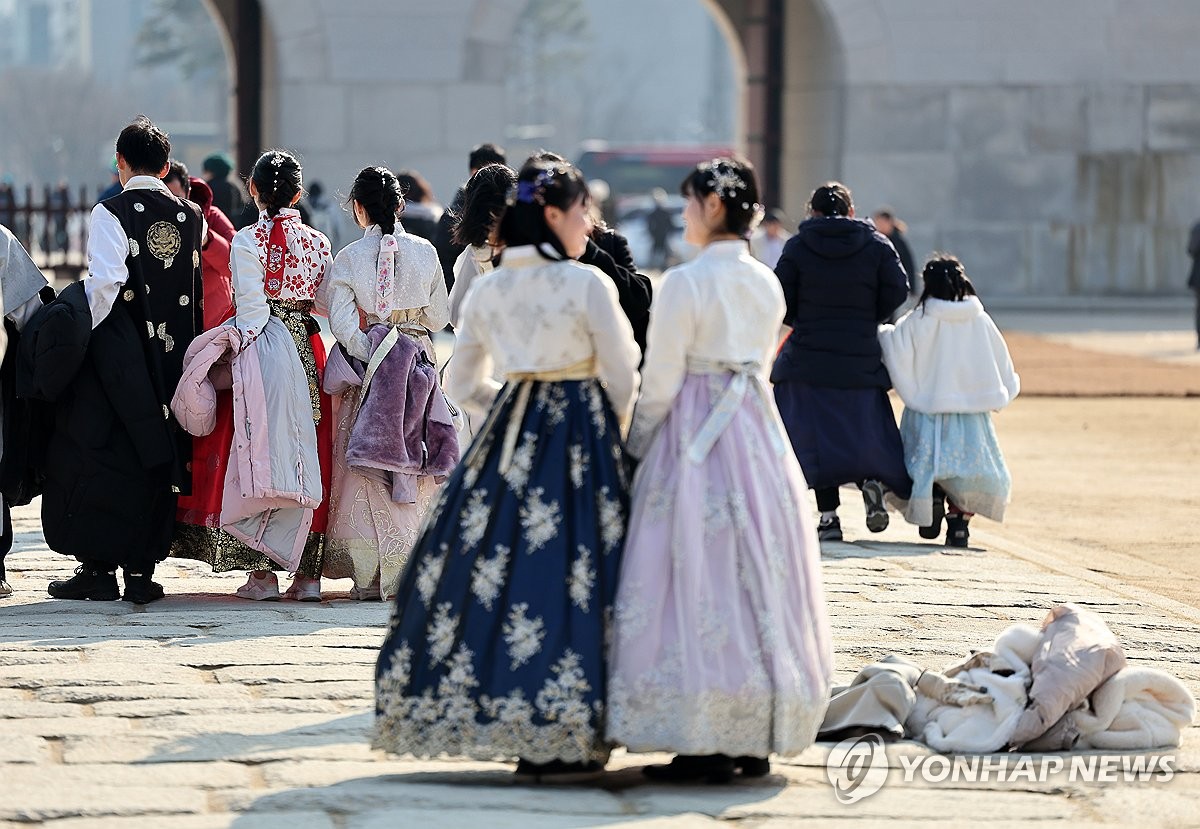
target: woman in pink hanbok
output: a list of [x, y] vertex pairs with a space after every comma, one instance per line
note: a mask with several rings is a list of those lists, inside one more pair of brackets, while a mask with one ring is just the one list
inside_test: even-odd
[[703, 248], [695, 260], [668, 271], [652, 307], [641, 395], [630, 434], [629, 452], [642, 460], [634, 484], [631, 515], [616, 602], [609, 686], [608, 737], [634, 751], [677, 751], [670, 765], [648, 767], [644, 772], [654, 779], [726, 782], [735, 777], [767, 774], [769, 753], [795, 755], [813, 743], [829, 697], [832, 661], [816, 534], [807, 506], [806, 485], [765, 381], [785, 308], [781, 288], [773, 272], [752, 257], [746, 240], [761, 213], [753, 167], [743, 160], [722, 158], [699, 165], [684, 182], [686, 240]]

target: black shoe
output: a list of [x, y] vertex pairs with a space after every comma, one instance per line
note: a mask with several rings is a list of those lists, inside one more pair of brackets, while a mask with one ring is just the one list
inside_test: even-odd
[[770, 764], [769, 759], [760, 757], [746, 756], [739, 756], [734, 759], [735, 768], [740, 772], [743, 777], [750, 778], [764, 777], [770, 773]]
[[569, 784], [593, 781], [604, 774], [604, 765], [596, 761], [586, 762], [568, 762], [556, 760], [540, 764], [519, 758], [514, 775], [523, 778], [532, 779], [539, 783], [560, 784]]
[[876, 533], [882, 532], [888, 527], [889, 517], [884, 502], [884, 487], [879, 481], [869, 480], [862, 483], [862, 494], [866, 512], [866, 525], [869, 531]]
[[822, 518], [819, 523], [818, 530], [818, 541], [843, 541], [843, 536], [839, 518], [836, 516], [827, 519]]
[[956, 514], [951, 514], [946, 520], [947, 525], [946, 546], [958, 548], [967, 548], [969, 545], [969, 537], [968, 520], [960, 515]]
[[678, 783], [699, 782], [714, 784], [729, 783], [734, 775], [735, 761], [727, 755], [677, 755], [668, 765], [657, 765], [644, 767], [642, 771], [645, 776], [658, 782]]
[[927, 526], [921, 526], [919, 529], [919, 536], [926, 539], [935, 539], [939, 537], [941, 532], [942, 523], [945, 517], [945, 502], [944, 495], [939, 491], [935, 490], [932, 503], [932, 523]]
[[75, 576], [67, 580], [52, 581], [46, 590], [50, 596], [59, 599], [78, 600], [113, 601], [120, 598], [118, 586], [115, 573], [96, 569], [87, 565], [80, 565], [75, 571]]
[[165, 594], [164, 588], [159, 583], [152, 581], [149, 576], [133, 576], [125, 574], [124, 578], [125, 586], [123, 600], [140, 605], [144, 605], [163, 598]]

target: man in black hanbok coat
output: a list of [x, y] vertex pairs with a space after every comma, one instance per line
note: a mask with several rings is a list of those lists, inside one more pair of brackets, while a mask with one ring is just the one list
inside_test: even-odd
[[17, 345], [22, 328], [43, 303], [53, 298], [53, 293], [39, 269], [8, 227], [0, 225], [0, 343], [7, 341], [7, 350], [0, 346], [0, 599], [12, 593], [6, 579], [4, 560], [14, 541], [9, 508], [26, 504], [38, 494], [36, 484], [27, 474], [27, 460], [30, 454], [32, 430], [37, 427], [37, 418], [30, 405], [15, 398], [15, 370]]
[[168, 172], [170, 145], [166, 134], [142, 116], [122, 131], [115, 148], [123, 191], [93, 208], [88, 248], [89, 275], [36, 315], [23, 335], [18, 370], [18, 394], [54, 403], [53, 433], [46, 450], [42, 521], [48, 546], [81, 562], [74, 578], [50, 583], [48, 594], [59, 599], [114, 600], [120, 596], [114, 570], [123, 568], [125, 600], [141, 604], [163, 597], [163, 588], [151, 580], [156, 563], [166, 557], [170, 546], [178, 494], [190, 491], [191, 438], [175, 422], [168, 405], [181, 375], [184, 353], [202, 327], [201, 241], [205, 224], [197, 206], [173, 196], [160, 179]]

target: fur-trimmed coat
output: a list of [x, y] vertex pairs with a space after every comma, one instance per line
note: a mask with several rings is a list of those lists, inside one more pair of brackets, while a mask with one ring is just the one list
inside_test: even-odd
[[988, 412], [1006, 407], [1019, 394], [1020, 382], [1003, 336], [975, 296], [959, 301], [928, 299], [893, 325], [879, 326], [879, 337], [883, 358], [894, 387], [907, 408], [927, 414]]
[[235, 429], [222, 497], [221, 528], [288, 569], [298, 566], [315, 509], [324, 498], [307, 381], [291, 335], [277, 318], [270, 315], [262, 332], [247, 344], [241, 331], [230, 322], [197, 336], [185, 357], [183, 375], [170, 405], [178, 420], [188, 432], [198, 437], [210, 433], [216, 424], [217, 389], [232, 387]]
[[416, 477], [433, 476], [439, 480], [449, 475], [459, 461], [460, 447], [450, 411], [440, 387], [437, 372], [420, 342], [387, 325], [373, 325], [366, 332], [371, 358], [369, 364], [346, 356], [343, 348], [336, 349], [326, 369], [325, 392], [340, 395], [351, 385], [364, 384], [363, 398], [348, 441], [346, 462], [360, 473], [390, 479], [393, 500], [398, 503], [415, 503], [417, 494]]

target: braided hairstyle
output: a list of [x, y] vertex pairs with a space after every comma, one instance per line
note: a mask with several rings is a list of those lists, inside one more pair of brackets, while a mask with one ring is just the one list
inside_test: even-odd
[[842, 183], [835, 181], [830, 181], [816, 188], [811, 196], [809, 205], [812, 213], [817, 216], [830, 217], [849, 217], [853, 209], [852, 192]]
[[724, 231], [747, 240], [764, 216], [763, 208], [759, 201], [759, 190], [753, 165], [746, 159], [737, 156], [717, 158], [698, 164], [681, 184], [681, 196], [703, 199], [710, 193], [716, 193], [725, 207]]
[[[544, 258], [569, 259], [564, 246], [545, 220], [545, 207], [553, 206], [565, 211], [582, 200], [586, 201], [589, 196], [587, 185], [580, 171], [568, 163], [534, 159], [527, 161], [517, 176], [516, 186], [508, 191], [507, 206], [500, 219], [497, 234], [502, 243], [508, 248], [533, 244]], [[556, 258], [547, 247], [557, 254]]]
[[459, 214], [455, 218], [452, 240], [456, 244], [464, 246], [481, 246], [488, 241], [499, 219], [504, 212], [509, 191], [516, 186], [517, 173], [503, 164], [487, 164], [478, 170], [467, 183]]
[[290, 207], [295, 197], [301, 193], [303, 187], [302, 168], [296, 156], [288, 151], [280, 149], [271, 149], [263, 153], [253, 166], [250, 178], [257, 191], [257, 199], [270, 218], [277, 216], [280, 210]]
[[401, 185], [396, 175], [386, 167], [378, 166], [365, 168], [358, 173], [345, 203], [352, 208], [353, 202], [357, 202], [362, 206], [371, 222], [378, 225], [385, 235], [394, 233], [398, 215], [404, 210], [405, 202]]
[[922, 276], [925, 285], [917, 304], [923, 307], [926, 300], [930, 298], [949, 301], [962, 301], [968, 297], [978, 295], [960, 260], [954, 255], [936, 252], [924, 265]]

